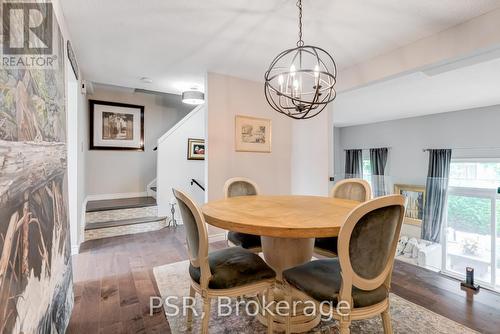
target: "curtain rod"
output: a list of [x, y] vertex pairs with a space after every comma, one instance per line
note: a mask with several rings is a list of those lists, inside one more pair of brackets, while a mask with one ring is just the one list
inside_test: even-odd
[[[443, 148], [443, 149], [462, 150], [500, 150], [500, 147], [457, 147], [453, 148]], [[421, 151], [426, 152], [430, 150], [438, 149], [440, 148], [433, 148], [435, 149], [430, 148], [426, 148]]]
[[393, 147], [389, 146], [387, 147], [381, 147], [365, 148], [358, 148], [344, 149], [344, 151], [353, 150], [367, 150], [374, 149], [385, 148], [390, 149]]

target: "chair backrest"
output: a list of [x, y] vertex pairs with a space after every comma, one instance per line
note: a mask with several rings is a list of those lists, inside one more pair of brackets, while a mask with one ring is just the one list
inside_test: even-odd
[[364, 202], [370, 200], [372, 196], [372, 191], [369, 183], [365, 180], [352, 178], [353, 179], [348, 179], [342, 180], [336, 183], [334, 187], [332, 188], [330, 196], [335, 198], [339, 198], [359, 201], [360, 202]]
[[224, 194], [225, 198], [235, 197], [240, 196], [250, 196], [259, 194], [259, 190], [257, 184], [248, 178], [240, 177], [229, 178], [225, 183], [224, 188]]
[[338, 239], [338, 253], [342, 274], [342, 288], [340, 293], [342, 300], [349, 300], [352, 290], [352, 286], [369, 291], [377, 288], [384, 284], [389, 288], [392, 270], [397, 246], [405, 211], [405, 197], [400, 195], [391, 195], [377, 198], [359, 205], [351, 211], [340, 231]]
[[186, 238], [189, 258], [191, 263], [194, 267], [200, 268], [201, 272], [201, 277], [200, 284], [203, 286], [207, 286], [211, 276], [211, 274], [208, 263], [208, 235], [205, 221], [200, 210], [193, 200], [188, 195], [181, 191], [176, 189], [172, 189], [174, 195], [178, 202], [178, 204], [186, 232]]

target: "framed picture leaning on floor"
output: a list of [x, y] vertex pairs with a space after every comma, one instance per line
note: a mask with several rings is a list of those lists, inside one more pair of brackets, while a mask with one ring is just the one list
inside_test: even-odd
[[404, 222], [408, 224], [416, 225], [420, 225], [422, 222], [425, 203], [425, 186], [394, 184], [394, 193], [405, 196], [407, 200], [407, 204], [405, 214]]

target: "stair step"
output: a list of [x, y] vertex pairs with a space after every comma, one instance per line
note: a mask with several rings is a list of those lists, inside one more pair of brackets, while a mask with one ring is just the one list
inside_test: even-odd
[[147, 223], [155, 222], [164, 220], [168, 217], [139, 217], [141, 218], [136, 218], [117, 220], [100, 222], [92, 223], [88, 223], [85, 228], [85, 230], [92, 230], [106, 228], [131, 225]]
[[113, 210], [119, 210], [133, 208], [139, 208], [153, 206], [157, 205], [155, 198], [147, 196], [149, 197], [140, 197], [128, 198], [105, 200], [89, 201], [86, 208], [86, 212], [106, 211]]

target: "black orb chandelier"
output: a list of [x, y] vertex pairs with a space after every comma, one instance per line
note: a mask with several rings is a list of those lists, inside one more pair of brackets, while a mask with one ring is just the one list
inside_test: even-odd
[[299, 39], [297, 43], [297, 47], [283, 51], [273, 60], [265, 74], [265, 98], [273, 109], [294, 119], [309, 119], [319, 114], [327, 105], [335, 99], [336, 95], [334, 88], [336, 82], [337, 70], [335, 62], [331, 55], [322, 48], [306, 45], [302, 39], [302, 1], [298, 0], [297, 5], [299, 12]]

